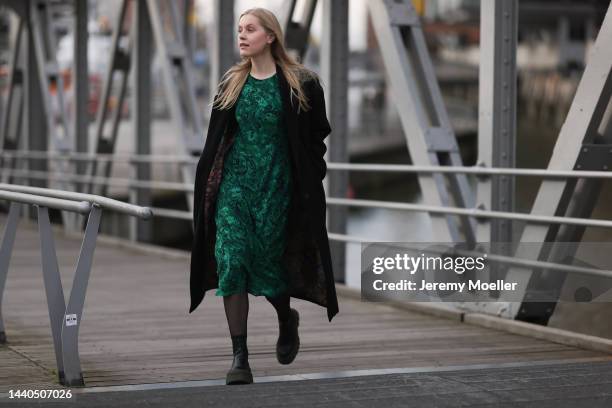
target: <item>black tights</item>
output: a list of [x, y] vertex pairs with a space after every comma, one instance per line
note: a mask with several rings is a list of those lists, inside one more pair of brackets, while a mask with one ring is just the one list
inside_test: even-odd
[[[248, 296], [247, 292], [224, 296], [224, 306], [230, 332], [230, 336], [247, 335], [247, 322], [249, 307]], [[290, 316], [290, 296], [285, 294], [274, 298], [266, 296], [266, 298], [274, 307], [277, 313], [279, 320], [286, 321]]]
[[273, 298], [265, 296], [266, 298], [274, 307], [277, 313], [279, 320], [286, 321], [290, 316], [290, 296], [287, 294], [285, 294], [280, 296]]
[[247, 335], [247, 320], [249, 308], [248, 296], [247, 292], [241, 292], [243, 293], [233, 294], [228, 296], [224, 296], [224, 306], [230, 332], [231, 336]]

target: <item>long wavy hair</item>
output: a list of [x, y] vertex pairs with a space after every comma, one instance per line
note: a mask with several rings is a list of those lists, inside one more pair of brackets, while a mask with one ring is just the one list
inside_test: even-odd
[[[271, 54], [274, 60], [281, 68], [290, 88], [290, 99], [292, 106], [294, 98], [299, 102], [298, 113], [301, 109], [305, 111], [310, 110], [310, 106], [302, 87], [303, 81], [309, 78], [313, 78], [320, 82], [318, 75], [304, 66], [288, 54], [284, 45], [284, 38], [282, 29], [275, 15], [270, 11], [264, 8], [251, 8], [246, 10], [240, 15], [239, 19], [248, 14], [255, 16], [267, 34], [273, 34], [275, 38], [270, 45]], [[228, 109], [232, 107], [237, 100], [250, 72], [252, 64], [250, 57], [244, 56], [242, 60], [228, 69], [219, 82], [216, 96], [211, 104], [213, 108]]]

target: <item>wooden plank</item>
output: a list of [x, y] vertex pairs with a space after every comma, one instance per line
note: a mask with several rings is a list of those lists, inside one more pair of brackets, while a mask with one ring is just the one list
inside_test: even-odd
[[38, 365], [6, 346], [0, 346], [0, 393], [4, 393], [11, 389], [40, 388], [47, 385], [51, 388], [62, 388], [54, 380], [52, 372]]

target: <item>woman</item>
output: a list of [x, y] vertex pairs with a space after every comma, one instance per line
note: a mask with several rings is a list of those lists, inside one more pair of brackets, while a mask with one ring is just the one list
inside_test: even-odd
[[292, 363], [299, 349], [299, 313], [290, 306], [290, 297], [304, 299], [325, 307], [330, 322], [338, 310], [326, 225], [326, 205], [322, 181], [326, 173], [324, 140], [331, 131], [326, 115], [324, 95], [317, 75], [290, 57], [284, 47], [281, 27], [275, 15], [264, 8], [252, 8], [241, 14], [238, 25], [238, 43], [241, 61], [229, 69], [222, 78], [213, 103], [205, 146], [197, 166], [194, 196], [194, 240], [192, 252], [190, 285], [191, 301], [190, 314], [200, 304], [207, 290], [217, 288], [216, 295], [222, 296], [231, 337], [234, 359], [226, 379], [227, 384], [252, 383], [252, 375], [248, 360], [247, 337], [248, 295], [263, 296], [274, 306], [278, 316], [279, 334], [276, 346], [277, 359], [282, 364]]

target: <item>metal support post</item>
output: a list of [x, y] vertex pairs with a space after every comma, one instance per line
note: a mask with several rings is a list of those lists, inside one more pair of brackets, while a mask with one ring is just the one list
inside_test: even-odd
[[[134, 48], [135, 57], [134, 62], [133, 81], [134, 96], [133, 101], [135, 154], [142, 155], [151, 155], [151, 83], [152, 37], [151, 23], [146, 0], [137, 0], [134, 4], [134, 22], [133, 27], [135, 35]], [[131, 240], [150, 241], [151, 237], [151, 225], [136, 219], [131, 219], [130, 236]], [[137, 187], [130, 190], [130, 202], [138, 205], [151, 206], [151, 190]], [[135, 164], [135, 181], [149, 181], [151, 177], [151, 162], [140, 162]]]
[[[87, 61], [88, 49], [88, 1], [74, 0], [75, 13], [74, 58], [73, 82], [74, 102], [74, 116], [75, 114], [74, 126], [75, 142], [74, 151], [81, 153], [87, 153], [88, 149], [89, 109], [88, 111], [89, 101], [88, 60]], [[76, 174], [85, 174], [86, 166], [84, 161], [76, 161]], [[83, 186], [78, 182], [74, 191], [84, 192]]]
[[84, 382], [82, 374], [78, 348], [78, 336], [88, 283], [90, 275], [102, 211], [98, 205], [94, 204], [90, 212], [78, 260], [68, 304], [65, 310], [61, 334], [62, 352], [64, 367], [64, 384], [70, 386], [83, 386]]
[[[88, 153], [89, 125], [89, 91], [87, 51], [88, 35], [88, 1], [74, 0], [74, 37], [72, 83], [74, 126], [73, 131], [74, 139], [71, 151], [82, 153]], [[66, 231], [76, 232], [81, 230], [79, 214], [64, 211], [62, 215]], [[88, 164], [80, 159], [73, 163], [67, 161], [60, 163], [64, 169], [72, 174], [85, 174]], [[78, 182], [70, 183], [73, 191], [85, 192], [86, 184]]]
[[[349, 4], [348, 0], [323, 0], [324, 34], [322, 44], [322, 51], [321, 76], [326, 90], [327, 102], [326, 106], [333, 133], [326, 141], [329, 147], [327, 155], [332, 162], [348, 162], [347, 139], [347, 115], [348, 63], [348, 12]], [[345, 268], [345, 256], [346, 252], [345, 243], [332, 240], [331, 247], [334, 274], [336, 282], [345, 282], [346, 273]], [[346, 197], [348, 181], [348, 172], [331, 172], [326, 176], [328, 196], [339, 197]], [[345, 234], [347, 226], [347, 208], [334, 206], [328, 209], [328, 225], [330, 230], [336, 233]]]
[[58, 378], [60, 383], [67, 386], [83, 386], [84, 384], [78, 353], [78, 330], [82, 320], [82, 313], [100, 221], [101, 213], [100, 207], [94, 204], [90, 212], [69, 298], [68, 308], [66, 307], [59, 270], [53, 236], [47, 208], [38, 206], [42, 264], [44, 281], [58, 373]]
[[[516, 53], [518, 0], [510, 0], [501, 2], [483, 2], [481, 6], [481, 37], [479, 99], [478, 165], [485, 167], [515, 168], [516, 98]], [[512, 212], [514, 208], [514, 178], [506, 176], [478, 180], [478, 208]], [[498, 220], [498, 222], [483, 222], [478, 224], [478, 242], [512, 242], [512, 226], [510, 220]]]
[[[33, 27], [36, 23], [30, 19], [28, 21], [28, 34], [27, 49], [25, 67], [26, 71], [25, 88], [25, 112], [23, 125], [25, 140], [24, 146], [26, 150], [35, 151], [48, 151], [48, 128], [50, 121], [46, 120], [41, 120], [41, 112], [52, 114], [45, 106], [42, 88], [47, 86], [41, 82], [40, 70], [45, 68], [39, 68], [40, 61], [37, 58], [35, 49]], [[46, 172], [48, 169], [47, 162], [42, 160], [29, 160], [24, 162], [26, 169]], [[27, 180], [26, 183], [38, 187], [47, 187], [46, 180]]]
[[[516, 65], [516, 50], [518, 26], [518, 0], [481, 2], [481, 20], [479, 89], [478, 165], [484, 167], [515, 168], [516, 135], [516, 88], [517, 84]], [[477, 207], [481, 209], [514, 212], [515, 178], [503, 175], [499, 176], [477, 178]], [[491, 249], [506, 257], [512, 253], [512, 221], [500, 219], [480, 219], [477, 225], [477, 242], [491, 242]], [[490, 270], [490, 278], [493, 282], [504, 273], [504, 266], [495, 264], [496, 269]], [[464, 306], [481, 310], [488, 308], [489, 302], [481, 304], [467, 304]], [[497, 292], [491, 294], [495, 297], [499, 296]]]
[[8, 268], [15, 239], [17, 226], [19, 218], [19, 211], [20, 207], [18, 203], [13, 202], [10, 206], [9, 212], [3, 235], [2, 243], [0, 247], [0, 344], [6, 343], [7, 339], [3, 321], [2, 308], [2, 303], [5, 285], [8, 273]]
[[229, 44], [234, 44], [234, 33], [235, 29], [234, 14], [234, 0], [213, 0], [214, 6], [214, 12], [213, 27], [210, 46], [211, 51], [210, 56], [210, 73], [211, 75], [210, 82], [211, 87], [210, 98], [211, 103], [216, 92], [217, 85], [221, 77], [234, 63], [234, 47], [226, 46]]
[[54, 347], [59, 380], [63, 385], [65, 378], [64, 364], [62, 356], [61, 335], [65, 309], [65, 302], [53, 236], [47, 208], [38, 206], [38, 219], [41, 249], [41, 255], [44, 283]]

